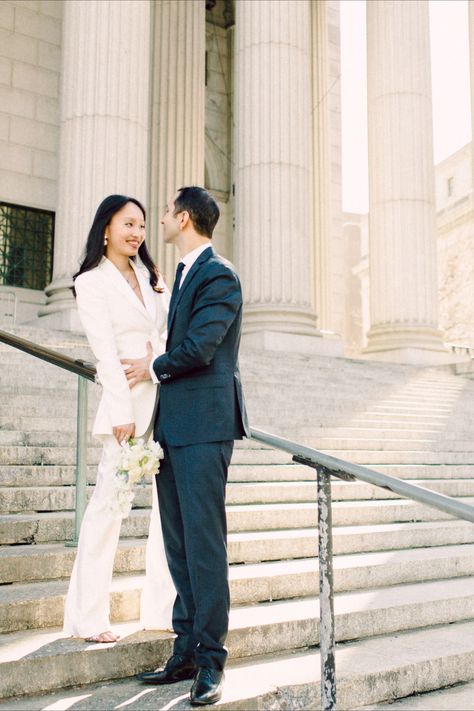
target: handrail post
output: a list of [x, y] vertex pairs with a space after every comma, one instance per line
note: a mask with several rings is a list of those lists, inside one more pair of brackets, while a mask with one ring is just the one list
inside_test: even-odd
[[333, 562], [332, 539], [331, 488], [331, 476], [329, 471], [322, 467], [317, 467], [318, 530], [319, 546], [319, 561], [320, 645], [321, 680], [321, 711], [335, 711], [336, 707], [335, 647], [334, 612], [333, 595]]
[[65, 544], [69, 546], [77, 546], [82, 521], [86, 505], [87, 469], [87, 440], [88, 408], [88, 384], [87, 379], [79, 375], [78, 380], [77, 403], [77, 423], [76, 446], [76, 466], [75, 489], [75, 514], [74, 535], [72, 540]]

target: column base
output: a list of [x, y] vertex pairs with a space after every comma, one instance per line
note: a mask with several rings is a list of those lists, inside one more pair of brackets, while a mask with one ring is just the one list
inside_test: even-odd
[[343, 343], [341, 338], [338, 334], [328, 333], [316, 332], [311, 336], [279, 331], [264, 330], [259, 332], [245, 333], [242, 335], [241, 344], [244, 350], [249, 349], [263, 351], [275, 351], [291, 353], [297, 353], [309, 355], [319, 355], [333, 357], [343, 357]]
[[265, 331], [275, 331], [290, 334], [314, 336], [320, 335], [317, 326], [317, 318], [315, 313], [309, 307], [302, 307], [280, 304], [251, 304], [244, 306], [243, 325], [242, 330], [243, 334], [258, 333]]
[[62, 330], [84, 332], [79, 318], [73, 293], [71, 288], [73, 284], [71, 277], [67, 275], [54, 279], [52, 283], [46, 287], [45, 292], [47, 299], [47, 303], [39, 309], [36, 323], [39, 327]]
[[360, 356], [364, 359], [418, 365], [434, 365], [458, 362], [458, 357], [447, 349], [442, 340], [442, 333], [434, 327], [406, 326], [398, 328], [377, 326], [371, 328], [368, 334], [368, 344]]
[[343, 342], [339, 335], [329, 331], [323, 332], [317, 329], [317, 315], [309, 307], [295, 307], [278, 304], [245, 305], [242, 333], [242, 344], [244, 348], [263, 350], [300, 353], [312, 355], [343, 356]]
[[76, 308], [69, 308], [47, 314], [42, 314], [34, 321], [29, 321], [27, 325], [33, 325], [42, 328], [48, 329], [83, 333], [84, 331]]

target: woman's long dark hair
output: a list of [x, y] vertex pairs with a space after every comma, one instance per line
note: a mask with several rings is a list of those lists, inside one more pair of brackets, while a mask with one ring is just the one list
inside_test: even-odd
[[[97, 210], [90, 230], [87, 239], [84, 257], [78, 271], [73, 276], [73, 281], [81, 274], [95, 268], [101, 261], [105, 253], [104, 236], [105, 230], [111, 221], [114, 215], [128, 203], [134, 203], [142, 212], [145, 220], [146, 216], [145, 208], [137, 199], [122, 195], [110, 195], [102, 201]], [[161, 293], [163, 289], [157, 286], [159, 274], [158, 270], [151, 257], [144, 241], [140, 246], [138, 250], [138, 254], [142, 262], [149, 272], [149, 280], [151, 285], [154, 290]], [[136, 257], [131, 257], [134, 261]]]

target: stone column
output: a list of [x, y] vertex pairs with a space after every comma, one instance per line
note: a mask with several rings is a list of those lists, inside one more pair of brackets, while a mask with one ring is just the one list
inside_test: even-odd
[[330, 175], [329, 110], [329, 66], [327, 28], [327, 1], [311, 3], [312, 55], [312, 106], [313, 128], [313, 179], [312, 183], [313, 193], [314, 225], [314, 254], [315, 276], [313, 280], [315, 292], [315, 300], [319, 326], [326, 329], [331, 327], [330, 308], [330, 246], [331, 230]]
[[366, 352], [386, 360], [417, 362], [437, 362], [444, 350], [438, 324], [438, 299], [433, 160], [428, 3], [424, 0], [370, 0], [367, 4], [369, 169], [370, 300], [371, 322]]
[[147, 162], [149, 110], [150, 0], [75, 0], [64, 3], [63, 56], [61, 87], [61, 110], [59, 192], [55, 234], [53, 281], [46, 289], [47, 303], [40, 313], [43, 318], [42, 325], [67, 328], [77, 326], [71, 287], [71, 275], [76, 270], [95, 211], [102, 199], [112, 193], [129, 194], [145, 202], [147, 195]]
[[244, 290], [244, 334], [252, 334], [254, 338], [246, 339], [249, 344], [261, 345], [266, 332], [278, 332], [275, 341], [284, 342], [283, 333], [305, 336], [317, 334], [311, 282], [313, 225], [311, 180], [312, 174], [311, 109], [311, 17], [309, 0], [258, 0], [239, 0], [236, 4], [235, 79], [235, 211], [236, 227], [234, 251]]
[[205, 103], [205, 0], [161, 0], [154, 4], [152, 76], [152, 105], [151, 116], [149, 217], [147, 228], [148, 240], [152, 253], [169, 284], [173, 283], [177, 256], [174, 250], [163, 243], [161, 226], [159, 221], [164, 207], [177, 188], [187, 185], [204, 185]]
[[474, 145], [474, 0], [469, 0], [468, 5], [469, 27], [469, 39], [470, 61], [470, 80], [471, 102], [471, 114], [472, 136], [473, 136], [471, 146], [471, 174], [472, 188], [474, 192], [474, 149], [472, 148]]

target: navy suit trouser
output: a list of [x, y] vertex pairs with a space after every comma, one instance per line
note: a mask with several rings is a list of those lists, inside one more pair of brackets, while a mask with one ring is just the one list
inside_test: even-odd
[[165, 456], [161, 463], [157, 482], [161, 520], [168, 565], [178, 594], [173, 609], [173, 628], [177, 636], [174, 643], [174, 653], [194, 656], [197, 665], [223, 669], [227, 658], [227, 651], [224, 644], [227, 633], [230, 602], [228, 575], [225, 493], [228, 467], [231, 459], [234, 441], [228, 441], [196, 444], [177, 447], [168, 445], [165, 438], [159, 437]]

